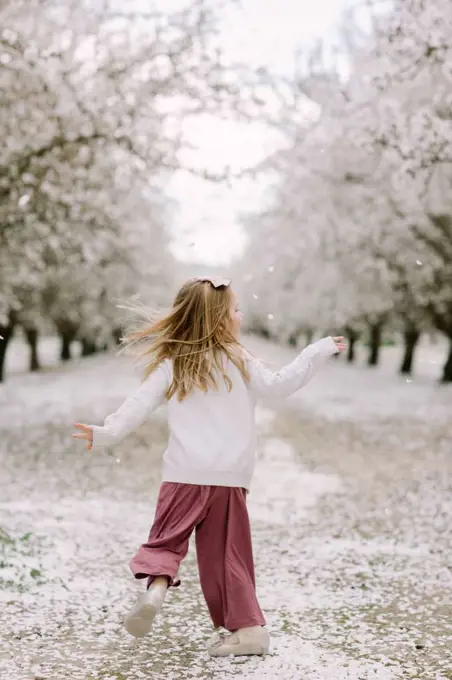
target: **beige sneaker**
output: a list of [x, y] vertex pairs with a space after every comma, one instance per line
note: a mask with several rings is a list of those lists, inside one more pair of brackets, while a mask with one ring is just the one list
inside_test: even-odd
[[150, 632], [153, 622], [163, 603], [168, 589], [167, 582], [160, 579], [156, 579], [147, 591], [140, 596], [136, 604], [129, 613], [126, 618], [124, 624], [127, 631], [133, 636], [137, 638], [141, 638]]
[[236, 656], [259, 655], [264, 655], [268, 653], [269, 649], [269, 636], [267, 630], [260, 626], [251, 627], [239, 630], [234, 633], [227, 635], [220, 634], [216, 636], [216, 639], [212, 640], [208, 648], [208, 652], [211, 657], [226, 657], [230, 655]]

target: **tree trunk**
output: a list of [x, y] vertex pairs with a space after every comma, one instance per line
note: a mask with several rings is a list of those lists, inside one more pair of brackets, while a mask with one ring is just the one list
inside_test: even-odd
[[404, 355], [400, 370], [400, 374], [411, 374], [412, 372], [414, 355], [415, 349], [420, 338], [421, 334], [417, 329], [411, 327], [404, 330]]
[[255, 330], [255, 332], [258, 336], [268, 340], [271, 338], [270, 331], [266, 328], [262, 326], [258, 326]]
[[297, 345], [298, 335], [297, 333], [293, 333], [289, 335], [288, 341], [288, 345], [292, 347], [296, 347]]
[[15, 324], [14, 320], [10, 319], [8, 325], [4, 325], [0, 324], [0, 382], [3, 382], [4, 378], [4, 370], [7, 348], [12, 337], [14, 332]]
[[71, 344], [75, 339], [80, 326], [67, 319], [62, 318], [54, 320], [61, 342], [60, 357], [61, 361], [67, 361], [71, 359]]
[[81, 356], [84, 357], [91, 356], [97, 352], [97, 349], [95, 343], [88, 339], [82, 337], [81, 342], [82, 349]]
[[309, 345], [313, 342], [314, 332], [312, 329], [308, 329], [306, 332], [306, 344]]
[[348, 343], [347, 354], [347, 360], [350, 364], [355, 360], [356, 352], [355, 347], [356, 343], [359, 338], [360, 333], [356, 331], [350, 327], [346, 327], [345, 331]]
[[443, 383], [452, 383], [452, 334], [449, 338], [449, 351], [447, 359], [445, 364], [443, 368], [443, 373], [441, 381]]
[[452, 383], [452, 304], [450, 304], [445, 312], [439, 312], [435, 308], [431, 308], [435, 328], [449, 339], [449, 350], [446, 362], [443, 367], [443, 373], [441, 379], [442, 383]]
[[116, 345], [120, 345], [121, 344], [121, 340], [123, 333], [122, 329], [120, 328], [114, 328], [112, 332], [112, 336], [114, 340]]
[[61, 347], [60, 356], [61, 361], [67, 361], [71, 359], [71, 344], [73, 337], [71, 333], [66, 333], [60, 332], [61, 343]]
[[39, 335], [37, 329], [33, 327], [25, 327], [24, 330], [25, 336], [30, 349], [30, 353], [29, 370], [32, 372], [40, 370], [41, 366], [40, 365], [38, 353], [38, 339]]
[[370, 351], [368, 359], [368, 366], [374, 366], [378, 365], [382, 335], [383, 324], [381, 323], [370, 324]]

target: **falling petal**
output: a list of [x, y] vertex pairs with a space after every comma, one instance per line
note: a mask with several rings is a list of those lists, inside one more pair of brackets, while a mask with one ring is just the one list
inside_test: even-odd
[[267, 316], [269, 320], [270, 320], [274, 319], [274, 315], [270, 313], [267, 315]]
[[24, 208], [28, 203], [30, 200], [30, 195], [26, 194], [23, 194], [19, 199], [18, 204], [20, 208]]
[[275, 272], [274, 271], [274, 265], [272, 265], [268, 267], [268, 271], [271, 273]]
[[253, 294], [253, 298], [257, 300], [258, 299], [258, 295], [257, 294]]
[[418, 260], [416, 260], [416, 264], [419, 266], [423, 265], [422, 264], [422, 261]]

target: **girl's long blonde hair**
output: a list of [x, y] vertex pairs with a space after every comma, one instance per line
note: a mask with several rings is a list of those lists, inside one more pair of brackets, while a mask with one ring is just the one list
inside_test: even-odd
[[144, 348], [137, 353], [139, 359], [144, 357], [148, 359], [145, 371], [145, 379], [166, 359], [171, 359], [173, 366], [173, 380], [166, 394], [168, 400], [176, 393], [180, 402], [197, 388], [205, 392], [211, 387], [218, 388], [217, 375], [221, 376], [230, 392], [233, 383], [225, 370], [224, 361], [226, 357], [239, 369], [245, 381], [249, 380], [241, 345], [234, 334], [230, 315], [231, 295], [230, 286], [222, 285], [215, 288], [209, 280], [192, 279], [183, 285], [176, 296], [172, 308], [167, 315], [156, 319], [150, 313], [146, 314], [148, 320], [147, 324], [127, 333], [121, 343], [124, 349], [134, 350], [138, 347]]

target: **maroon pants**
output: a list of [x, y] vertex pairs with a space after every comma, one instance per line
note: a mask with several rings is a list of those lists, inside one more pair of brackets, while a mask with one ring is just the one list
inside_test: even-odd
[[246, 493], [244, 489], [227, 487], [194, 485], [164, 482], [160, 489], [154, 523], [150, 531], [148, 542], [140, 547], [130, 563], [130, 567], [136, 579], [149, 577], [149, 582], [158, 575], [170, 577], [170, 585], [176, 586], [181, 583], [175, 579], [181, 562], [187, 553], [191, 534], [196, 530], [196, 548], [201, 587], [214, 625], [231, 631], [250, 626], [265, 625], [265, 620], [256, 598], [254, 567], [249, 519], [246, 504]]

